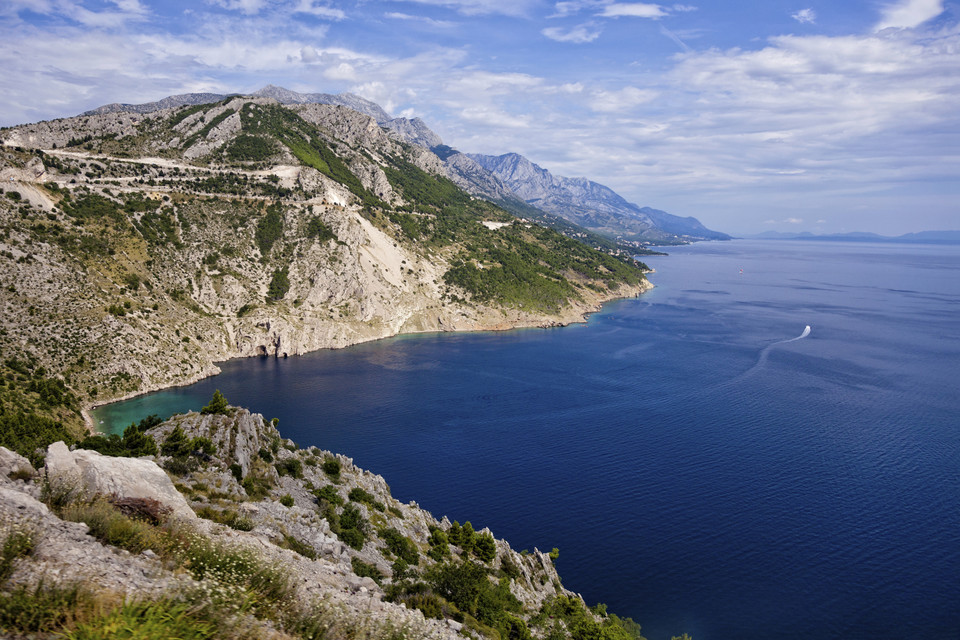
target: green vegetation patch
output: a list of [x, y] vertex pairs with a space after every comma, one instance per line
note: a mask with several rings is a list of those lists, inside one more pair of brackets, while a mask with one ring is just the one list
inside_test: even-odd
[[255, 239], [262, 256], [266, 258], [269, 254], [275, 242], [283, 236], [283, 209], [281, 203], [274, 203], [267, 207], [266, 213], [258, 222], [255, 233]]
[[271, 158], [276, 152], [276, 147], [271, 141], [260, 136], [241, 134], [236, 137], [226, 148], [226, 155], [228, 159], [236, 161], [265, 161]]
[[359, 179], [319, 136], [315, 127], [290, 110], [279, 105], [259, 105], [248, 103], [241, 111], [242, 126], [245, 133], [272, 137], [288, 148], [302, 163], [317, 170], [347, 187], [365, 206], [379, 206], [383, 203], [374, 195], [365, 189]]

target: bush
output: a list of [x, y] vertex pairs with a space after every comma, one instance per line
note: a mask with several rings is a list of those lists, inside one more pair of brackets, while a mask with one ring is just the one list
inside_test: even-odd
[[339, 480], [339, 475], [341, 471], [341, 464], [338, 458], [329, 457], [324, 460], [321, 467], [324, 472], [333, 479], [337, 481]]
[[496, 556], [496, 547], [494, 538], [490, 533], [481, 534], [476, 537], [476, 544], [473, 551], [475, 556], [483, 562], [488, 563], [492, 561]]
[[201, 414], [210, 414], [229, 415], [229, 405], [219, 389], [215, 391], [209, 404], [205, 406], [201, 409]]
[[366, 504], [378, 511], [383, 512], [385, 511], [385, 507], [381, 502], [377, 501], [373, 495], [361, 488], [358, 487], [351, 490], [348, 494], [348, 498], [352, 501]]
[[32, 554], [35, 546], [34, 532], [21, 528], [15, 528], [8, 532], [0, 548], [0, 584], [5, 583], [12, 573], [15, 561]]
[[216, 451], [212, 442], [207, 437], [197, 437], [189, 439], [178, 424], [170, 433], [164, 441], [160, 449], [161, 453], [166, 456], [184, 459], [190, 456], [208, 456], [214, 454]]
[[313, 547], [287, 534], [283, 534], [283, 541], [280, 546], [289, 549], [302, 556], [312, 559], [316, 559], [317, 554]]
[[173, 600], [162, 600], [158, 602], [130, 602], [92, 620], [79, 623], [76, 628], [61, 635], [64, 640], [140, 640], [150, 638], [175, 638], [179, 640], [206, 640], [218, 637], [220, 629], [218, 625], [204, 609], [190, 603]]
[[366, 535], [369, 525], [357, 508], [351, 504], [348, 504], [343, 507], [343, 511], [339, 517], [339, 525], [340, 529], [339, 536], [341, 540], [349, 546], [360, 551], [363, 547], [366, 539]]
[[367, 563], [354, 556], [351, 561], [353, 572], [359, 577], [371, 577], [377, 584], [381, 584], [384, 576], [374, 564]]
[[247, 494], [250, 499], [260, 499], [267, 496], [272, 486], [270, 480], [264, 477], [248, 475], [240, 484]]
[[293, 497], [289, 494], [285, 494], [278, 500], [282, 505], [289, 508], [294, 506], [295, 502]]
[[410, 539], [402, 535], [396, 528], [389, 528], [382, 532], [381, 537], [386, 543], [390, 552], [410, 565], [417, 565], [419, 562], [419, 554], [415, 545]]
[[302, 464], [300, 460], [296, 458], [288, 458], [288, 459], [278, 462], [274, 465], [277, 471], [280, 476], [291, 476], [295, 478], [302, 479], [303, 477]]
[[340, 506], [344, 504], [344, 501], [334, 485], [326, 485], [313, 494], [320, 500], [336, 506]]
[[267, 301], [278, 301], [282, 299], [290, 289], [289, 271], [287, 266], [274, 270], [271, 280], [268, 286], [267, 297]]
[[124, 431], [122, 437], [116, 434], [89, 436], [79, 443], [77, 447], [97, 451], [104, 455], [118, 457], [137, 457], [158, 454], [158, 447], [153, 437], [145, 433], [147, 429], [160, 424], [160, 420], [155, 414], [141, 420], [139, 424], [130, 424]]

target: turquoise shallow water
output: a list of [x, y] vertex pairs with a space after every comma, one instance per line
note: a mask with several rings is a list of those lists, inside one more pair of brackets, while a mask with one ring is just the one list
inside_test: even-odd
[[299, 443], [342, 452], [388, 479], [395, 496], [506, 537], [516, 548], [561, 548], [558, 566], [566, 586], [641, 623], [649, 640], [662, 640], [686, 630], [697, 640], [781, 638], [960, 638], [960, 248], [804, 242], [733, 241], [678, 248], [668, 257], [649, 259], [657, 289], [639, 298], [612, 303], [582, 326], [498, 333], [408, 336], [285, 360], [257, 359], [227, 362], [218, 377], [99, 409], [95, 416], [113, 429], [149, 414], [200, 408], [218, 387], [232, 401], [280, 420], [280, 431]]

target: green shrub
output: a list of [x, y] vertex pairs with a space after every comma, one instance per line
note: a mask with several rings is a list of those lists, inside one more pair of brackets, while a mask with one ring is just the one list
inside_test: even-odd
[[385, 507], [381, 502], [377, 501], [373, 495], [361, 488], [359, 487], [353, 489], [348, 493], [348, 497], [351, 501], [363, 503], [381, 512], [385, 511]]
[[340, 506], [344, 504], [344, 501], [334, 485], [326, 485], [313, 494], [319, 499], [333, 505]]
[[271, 280], [268, 286], [267, 297], [267, 301], [278, 301], [282, 299], [290, 289], [289, 270], [287, 266], [277, 269], [273, 272]]
[[283, 211], [282, 207], [278, 202], [267, 207], [266, 215], [259, 220], [255, 233], [255, 239], [261, 254], [266, 259], [275, 242], [282, 236], [283, 230]]
[[488, 533], [480, 534], [476, 537], [475, 547], [473, 551], [474, 555], [484, 563], [490, 563], [496, 556], [496, 548], [495, 541], [492, 535]]
[[352, 569], [355, 574], [360, 577], [371, 577], [377, 584], [381, 584], [384, 576], [374, 564], [367, 563], [354, 556], [351, 560]]
[[266, 497], [273, 486], [269, 479], [261, 476], [248, 475], [240, 484], [247, 494], [250, 499], [260, 499]]
[[321, 469], [332, 479], [339, 482], [339, 475], [341, 471], [341, 464], [338, 458], [331, 457], [327, 457], [322, 464]]
[[125, 516], [106, 500], [98, 499], [90, 503], [76, 502], [63, 509], [60, 515], [65, 520], [88, 524], [90, 534], [103, 543], [118, 547], [137, 554], [147, 549], [156, 549], [162, 545], [161, 536], [156, 528], [148, 523]]
[[32, 554], [35, 546], [35, 537], [32, 531], [24, 528], [14, 528], [6, 533], [0, 549], [0, 586], [12, 575], [15, 561]]
[[288, 458], [288, 459], [278, 462], [274, 465], [277, 471], [280, 476], [291, 476], [302, 480], [303, 476], [302, 464], [300, 460], [296, 458]]
[[219, 389], [215, 391], [209, 404], [208, 404], [201, 409], [201, 414], [210, 414], [229, 415], [229, 406], [227, 401], [220, 391]]
[[41, 581], [34, 587], [19, 586], [9, 591], [0, 591], [0, 629], [24, 633], [39, 633], [48, 634], [56, 631], [72, 620], [83, 619], [95, 613], [97, 605], [91, 595], [76, 585], [60, 587], [48, 587]]
[[285, 494], [278, 500], [282, 505], [289, 508], [294, 506], [295, 501], [293, 497], [289, 494]]
[[313, 547], [287, 534], [283, 534], [283, 541], [280, 546], [291, 550], [302, 556], [312, 559], [316, 559], [317, 554]]
[[415, 545], [412, 540], [403, 535], [396, 528], [388, 528], [381, 533], [381, 538], [385, 541], [390, 552], [410, 565], [417, 565], [419, 562], [419, 554]]
[[206, 640], [220, 636], [218, 624], [203, 609], [191, 603], [173, 600], [162, 600], [151, 602], [129, 602], [96, 619], [78, 624], [75, 629], [65, 632], [61, 637], [65, 640], [141, 640], [167, 638], [181, 640]]
[[147, 429], [154, 427], [161, 422], [158, 416], [152, 415], [141, 420], [139, 424], [130, 424], [124, 431], [122, 437], [116, 434], [102, 435], [98, 434], [87, 437], [76, 446], [80, 448], [95, 450], [104, 455], [119, 457], [137, 457], [158, 454], [157, 444], [152, 436], [145, 433]]
[[364, 545], [369, 525], [357, 508], [351, 504], [343, 506], [343, 510], [339, 517], [339, 523], [340, 531], [338, 535], [343, 542], [354, 549], [361, 550]]

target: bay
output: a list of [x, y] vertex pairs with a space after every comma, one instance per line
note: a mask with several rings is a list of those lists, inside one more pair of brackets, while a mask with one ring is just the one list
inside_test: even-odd
[[544, 330], [406, 336], [284, 360], [252, 359], [224, 363], [218, 377], [100, 408], [93, 415], [109, 431], [150, 414], [199, 409], [219, 387], [231, 402], [280, 420], [280, 432], [300, 444], [338, 451], [387, 479], [397, 499], [415, 501], [435, 514], [487, 527], [517, 548], [561, 549], [557, 567], [567, 587], [641, 623], [649, 640], [687, 632], [697, 640], [781, 638], [959, 638], [960, 623], [960, 247], [740, 240], [675, 248], [668, 257], [648, 258], [657, 289], [638, 298], [610, 303], [585, 324]]

